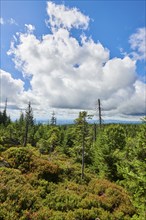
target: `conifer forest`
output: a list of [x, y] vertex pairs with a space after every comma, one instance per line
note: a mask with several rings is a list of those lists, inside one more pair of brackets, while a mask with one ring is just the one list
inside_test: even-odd
[[85, 111], [80, 112], [73, 124], [59, 125], [56, 122], [56, 117], [54, 112], [48, 124], [36, 123], [33, 114], [31, 103], [29, 103], [24, 113], [20, 112], [20, 118], [13, 122], [7, 114], [7, 108], [0, 112], [0, 220], [131, 220], [146, 220], [146, 128], [145, 117], [143, 117], [140, 124], [117, 124], [89, 123], [91, 116]]

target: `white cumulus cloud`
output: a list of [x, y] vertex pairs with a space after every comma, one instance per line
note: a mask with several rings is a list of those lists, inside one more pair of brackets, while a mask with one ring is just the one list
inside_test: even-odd
[[47, 5], [47, 12], [49, 16], [49, 22], [51, 27], [54, 28], [61, 28], [61, 27], [65, 28], [70, 29], [74, 27], [76, 28], [80, 28], [87, 29], [89, 23], [89, 19], [90, 20], [88, 16], [86, 16], [80, 12], [77, 8], [73, 8], [71, 9], [63, 5], [56, 5], [56, 4], [52, 2], [48, 2]]
[[132, 53], [135, 59], [140, 60], [146, 60], [146, 28], [144, 27], [145, 28], [141, 28], [137, 29], [136, 33], [132, 34], [130, 37], [129, 42], [131, 46], [131, 48], [133, 51]]
[[22, 80], [18, 79], [14, 79], [11, 74], [5, 71], [0, 69], [0, 74], [1, 90], [1, 94], [0, 92], [1, 97], [1, 101], [4, 102], [7, 97], [9, 101], [10, 99], [11, 101], [12, 102], [16, 102], [17, 98], [19, 100], [21, 95], [23, 94], [23, 90], [24, 82]]
[[45, 114], [50, 107], [66, 109], [94, 109], [96, 101], [100, 98], [102, 102], [105, 112], [110, 115], [119, 114], [139, 114], [144, 113], [144, 100], [143, 95], [145, 84], [137, 79], [136, 74], [136, 62], [127, 55], [123, 58], [116, 58], [110, 59], [110, 53], [108, 49], [103, 46], [100, 42], [95, 42], [91, 37], [87, 38], [85, 34], [81, 36], [80, 42], [70, 34], [70, 30], [72, 27], [77, 28], [84, 28], [88, 26], [89, 18], [76, 9], [77, 8], [70, 9], [62, 5], [57, 5], [49, 1], [47, 5], [47, 10], [50, 20], [49, 20], [51, 28], [57, 28], [49, 34], [43, 35], [41, 39], [36, 37], [33, 32], [34, 28], [31, 24], [25, 25], [27, 29], [25, 33], [20, 33], [16, 36], [18, 40], [12, 43], [8, 54], [12, 56], [16, 67], [18, 69], [22, 72], [24, 76], [31, 76], [30, 81], [31, 88], [27, 91], [22, 91], [22, 81], [20, 84], [21, 92], [20, 103], [26, 102], [28, 100], [33, 102], [38, 115]]
[[34, 29], [35, 31], [35, 26], [34, 26], [30, 24], [25, 24], [26, 29], [28, 33], [33, 33]]
[[13, 118], [17, 118], [19, 115], [21, 109], [25, 109], [29, 101], [32, 101], [32, 103], [35, 109], [38, 109], [34, 106], [38, 105], [37, 99], [36, 98], [29, 89], [27, 92], [24, 89], [24, 82], [20, 79], [14, 79], [10, 73], [0, 69], [0, 93], [1, 107], [4, 107], [6, 98], [8, 101], [8, 112], [12, 117]]

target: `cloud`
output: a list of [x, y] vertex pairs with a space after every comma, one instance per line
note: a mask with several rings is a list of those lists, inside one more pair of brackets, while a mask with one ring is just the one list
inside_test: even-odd
[[129, 39], [129, 42], [131, 46], [132, 51], [133, 50], [132, 54], [135, 59], [138, 60], [146, 60], [146, 28], [144, 27], [145, 28], [141, 28], [137, 29], [136, 33], [132, 34]]
[[34, 29], [35, 31], [35, 26], [34, 26], [30, 24], [25, 24], [26, 29], [28, 33], [33, 33]]
[[9, 23], [11, 25], [18, 25], [16, 21], [12, 18], [11, 17], [8, 21], [7, 19], [7, 23]]
[[[14, 109], [15, 110], [25, 109], [29, 101], [32, 101], [32, 103], [35, 109], [36, 104], [37, 106], [38, 104], [37, 100], [36, 102], [36, 97], [34, 96], [33, 95], [29, 89], [27, 92], [24, 89], [24, 83], [22, 80], [18, 79], [14, 79], [11, 74], [1, 69], [0, 70], [0, 94], [1, 106], [3, 107], [5, 103], [5, 100], [8, 99], [8, 106], [11, 114], [12, 114]], [[18, 115], [19, 114], [17, 110], [17, 117]], [[16, 119], [16, 114], [15, 117]]]
[[121, 112], [128, 115], [133, 114], [133, 115], [137, 113], [138, 114], [142, 114], [146, 113], [146, 85], [142, 82], [138, 80], [136, 80], [136, 81], [133, 86], [134, 86], [134, 93], [130, 96], [128, 100], [127, 100], [118, 107], [119, 112]]
[[56, 5], [56, 4], [52, 2], [48, 2], [47, 5], [47, 11], [49, 18], [49, 20], [48, 21], [52, 29], [55, 28], [66, 28], [70, 30], [73, 27], [78, 29], [79, 28], [87, 29], [87, 28], [89, 24], [89, 20], [90, 20], [88, 16], [86, 16], [80, 12], [77, 8], [73, 8], [71, 9], [63, 5]]
[[12, 18], [5, 20], [3, 19], [5, 18], [0, 17], [0, 24], [2, 25], [6, 24], [13, 25], [18, 25], [16, 21]]
[[11, 74], [5, 71], [0, 69], [0, 73], [1, 77], [0, 79], [1, 85], [1, 101], [4, 102], [8, 97], [8, 100], [11, 100], [11, 102], [16, 103], [18, 99], [19, 102], [20, 97], [23, 93], [23, 89], [24, 83], [22, 80], [18, 79], [14, 79]]
[[[71, 27], [84, 29], [88, 24], [89, 19], [76, 9], [71, 9], [67, 8], [63, 5], [59, 5], [49, 2], [47, 5], [48, 15], [54, 17], [49, 21], [52, 31], [50, 34], [43, 35], [41, 39], [36, 37], [33, 32], [34, 28], [32, 25], [25, 25], [27, 29], [25, 33], [20, 33], [16, 36], [18, 40], [12, 43], [8, 54], [12, 56], [15, 64], [15, 67], [21, 71], [25, 77], [31, 76], [30, 81], [31, 88], [27, 91], [22, 91], [22, 84], [21, 87], [21, 97], [18, 98], [21, 105], [28, 102], [28, 100], [32, 102], [38, 115], [46, 115], [50, 107], [58, 109], [94, 109], [96, 101], [100, 98], [104, 107], [104, 110], [107, 115], [131, 114], [144, 113], [144, 101], [143, 94], [145, 84], [139, 81], [136, 76], [136, 62], [127, 55], [123, 58], [116, 58], [110, 59], [110, 53], [108, 49], [103, 46], [100, 42], [95, 42], [91, 37], [87, 38], [85, 34], [80, 35], [80, 42], [70, 34]], [[68, 22], [66, 18], [70, 18]], [[55, 27], [55, 31], [52, 29]]]
[[4, 24], [4, 20], [1, 16], [0, 18], [0, 24], [3, 25]]

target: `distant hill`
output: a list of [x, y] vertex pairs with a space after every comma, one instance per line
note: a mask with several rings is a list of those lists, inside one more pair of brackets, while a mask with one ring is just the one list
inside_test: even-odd
[[[104, 119], [103, 124], [140, 124], [143, 122], [139, 121], [141, 120], [137, 121], [121, 120], [105, 120]], [[58, 125], [73, 124], [75, 123], [74, 120], [75, 119], [57, 119], [57, 123]], [[36, 120], [37, 123], [41, 123], [44, 124], [48, 123], [48, 120]], [[97, 123], [98, 125], [98, 121], [96, 120], [90, 120], [88, 121], [91, 125], [93, 123]]]

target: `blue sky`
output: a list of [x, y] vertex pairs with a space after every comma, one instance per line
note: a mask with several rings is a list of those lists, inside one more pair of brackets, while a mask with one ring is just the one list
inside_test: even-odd
[[[81, 109], [93, 110], [97, 99], [101, 98], [105, 112], [105, 117], [110, 118], [124, 118], [135, 119], [137, 116], [145, 114], [144, 98], [140, 99], [141, 96], [145, 97], [145, 53], [144, 55], [145, 40], [146, 2], [141, 0], [119, 1], [80, 1], [50, 1], [50, 5], [45, 1], [7, 1], [1, 0], [1, 67], [2, 72], [1, 83], [1, 107], [7, 95], [10, 114], [15, 118], [19, 116], [19, 110], [25, 108], [27, 101], [34, 103], [34, 110], [36, 117], [40, 117], [40, 111], [43, 119], [48, 117], [45, 108], [52, 110], [53, 108], [62, 117], [68, 117], [73, 116]], [[26, 42], [29, 41], [30, 35], [34, 43], [33, 47], [35, 51], [39, 51], [40, 61], [40, 67], [32, 68], [35, 64], [31, 48]], [[54, 24], [49, 22], [49, 18], [53, 15], [57, 21], [60, 12], [62, 17], [61, 24], [55, 23], [57, 27], [54, 32], [52, 28]], [[62, 47], [61, 43], [56, 43], [49, 38], [47, 43], [43, 40], [43, 36], [49, 36], [56, 38], [60, 42], [64, 40], [66, 47]], [[52, 41], [55, 45], [56, 54], [52, 52], [45, 56], [48, 46]], [[15, 99], [10, 96], [10, 91], [14, 92], [17, 98], [17, 104]], [[21, 42], [20, 38], [25, 36], [25, 41]], [[63, 59], [57, 62], [57, 56], [59, 56]], [[66, 11], [70, 13], [70, 17], [66, 17]], [[63, 50], [64, 49], [68, 50], [67, 57]], [[103, 72], [102, 77], [100, 77], [98, 72]], [[67, 26], [69, 20], [70, 21], [71, 27]], [[78, 49], [72, 49], [78, 44]], [[84, 68], [89, 71], [84, 74]], [[122, 76], [122, 71], [128, 74]], [[74, 24], [74, 16], [78, 17], [77, 18]], [[77, 22], [82, 26], [86, 27], [78, 27]], [[87, 67], [83, 64], [89, 62]], [[93, 71], [89, 77], [90, 69]], [[52, 63], [52, 55], [55, 59]], [[48, 67], [50, 73], [46, 72]], [[25, 58], [21, 53], [26, 54]], [[41, 68], [41, 61], [44, 68]], [[82, 41], [86, 36], [86, 41]], [[92, 52], [94, 56], [91, 60]], [[46, 87], [50, 85], [50, 90]], [[70, 74], [76, 75], [76, 78]], [[45, 24], [48, 22], [49, 27]], [[59, 11], [56, 7], [60, 7]], [[62, 33], [61, 37], [58, 33]], [[41, 45], [39, 47], [38, 40]], [[12, 49], [12, 41], [14, 45]], [[64, 66], [60, 65], [64, 62]], [[96, 85], [94, 83], [96, 77]], [[67, 76], [66, 71], [69, 71]], [[136, 105], [140, 106], [138, 109]], [[67, 59], [71, 56], [70, 60]], [[91, 68], [87, 68], [91, 65]], [[7, 88], [6, 92], [4, 88]]]

